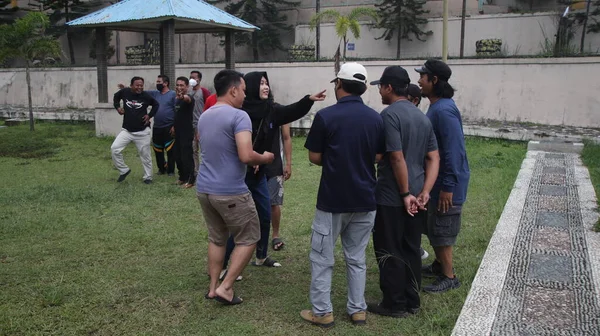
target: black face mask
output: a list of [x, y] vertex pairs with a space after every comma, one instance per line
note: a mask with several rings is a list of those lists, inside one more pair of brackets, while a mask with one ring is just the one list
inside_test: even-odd
[[158, 91], [162, 91], [164, 87], [164, 84], [156, 84], [156, 88]]

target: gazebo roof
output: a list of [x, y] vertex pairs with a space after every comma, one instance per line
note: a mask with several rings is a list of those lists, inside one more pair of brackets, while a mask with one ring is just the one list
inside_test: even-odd
[[253, 31], [259, 28], [201, 0], [124, 0], [82, 17], [68, 22], [67, 25], [81, 27], [105, 27], [111, 29], [124, 31], [155, 32], [160, 29], [161, 22], [170, 19], [175, 19], [175, 33], [199, 33], [218, 32], [230, 29], [248, 31]]

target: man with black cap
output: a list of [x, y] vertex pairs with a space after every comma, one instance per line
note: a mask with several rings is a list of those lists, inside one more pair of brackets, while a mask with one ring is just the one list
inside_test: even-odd
[[376, 181], [375, 164], [378, 154], [383, 153], [384, 146], [383, 123], [380, 115], [374, 110], [365, 105], [360, 97], [367, 90], [367, 70], [359, 63], [345, 63], [341, 68], [333, 82], [335, 86], [336, 104], [321, 110], [316, 114], [305, 144], [309, 152], [309, 161], [322, 167], [322, 172], [312, 230], [310, 257], [311, 265], [311, 274], [310, 299], [313, 309], [301, 311], [302, 318], [321, 327], [330, 327], [334, 325], [333, 310], [330, 295], [336, 242], [340, 235], [346, 263], [348, 289], [347, 312], [354, 325], [362, 325], [366, 323], [366, 312], [367, 306], [364, 296], [366, 281], [366, 261], [365, 252], [373, 226], [376, 208], [375, 191]]
[[[428, 218], [426, 230], [430, 243], [434, 249], [436, 258], [433, 264], [422, 267], [422, 276], [437, 277], [433, 284], [423, 287], [424, 292], [435, 293], [440, 293], [460, 287], [460, 283], [454, 272], [452, 257], [452, 247], [455, 243], [460, 229], [462, 206], [466, 199], [470, 173], [466, 152], [461, 115], [455, 103], [452, 98], [455, 90], [448, 82], [452, 74], [450, 67], [442, 61], [436, 60], [427, 60], [424, 65], [415, 69], [420, 75], [419, 84], [422, 90], [422, 94], [430, 100], [430, 106], [427, 115], [433, 127], [438, 143], [440, 155], [440, 164], [439, 173], [431, 193], [431, 201], [428, 207]], [[420, 203], [426, 203], [427, 199], [422, 199]]]
[[407, 98], [410, 79], [406, 70], [399, 66], [390, 66], [385, 69], [380, 80], [374, 81], [370, 85], [378, 85], [383, 104], [390, 105], [381, 112], [384, 123], [386, 147], [385, 155], [378, 165], [378, 178], [376, 191], [377, 205], [377, 212], [373, 234], [374, 246], [380, 272], [380, 288], [384, 297], [379, 304], [368, 304], [369, 312], [385, 316], [402, 317], [417, 313], [420, 307], [419, 297], [421, 260], [420, 244], [422, 228], [425, 224], [426, 214], [424, 206], [419, 209], [418, 198], [427, 198], [436, 179], [439, 162], [436, 139], [429, 119]]

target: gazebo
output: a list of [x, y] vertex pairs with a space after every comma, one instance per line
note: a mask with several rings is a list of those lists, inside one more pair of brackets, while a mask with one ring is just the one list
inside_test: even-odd
[[201, 0], [124, 0], [67, 23], [69, 27], [96, 28], [96, 55], [97, 65], [98, 99], [99, 103], [108, 103], [108, 86], [106, 52], [106, 29], [112, 30], [155, 33], [158, 31], [160, 35], [160, 72], [171, 78], [175, 78], [175, 34], [198, 33], [225, 33], [225, 67], [231, 69], [235, 68], [233, 32], [237, 31], [255, 31], [257, 27]]

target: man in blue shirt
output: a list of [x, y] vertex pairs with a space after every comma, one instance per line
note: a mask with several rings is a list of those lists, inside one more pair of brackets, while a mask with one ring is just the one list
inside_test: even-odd
[[376, 183], [375, 164], [377, 155], [384, 152], [385, 143], [382, 117], [377, 112], [365, 105], [360, 97], [367, 89], [367, 73], [365, 68], [357, 63], [346, 63], [341, 68], [334, 82], [337, 104], [321, 110], [316, 114], [305, 145], [309, 152], [309, 159], [311, 163], [322, 166], [322, 172], [312, 230], [310, 258], [312, 276], [310, 290], [310, 299], [313, 309], [301, 311], [302, 318], [316, 325], [327, 328], [334, 325], [333, 310], [330, 297], [332, 276], [334, 263], [334, 250], [337, 237], [341, 236], [347, 268], [348, 293], [347, 312], [354, 324], [360, 325], [366, 323], [366, 311], [367, 307], [364, 296], [366, 280], [366, 269], [365, 252], [374, 223], [376, 208], [375, 189]]
[[[433, 263], [422, 268], [422, 276], [437, 277], [433, 284], [424, 287], [423, 291], [431, 293], [440, 293], [460, 287], [460, 282], [454, 273], [452, 246], [456, 244], [456, 239], [460, 229], [462, 205], [466, 200], [467, 191], [470, 174], [466, 151], [461, 115], [455, 103], [452, 98], [455, 90], [448, 82], [452, 74], [450, 67], [442, 61], [436, 60], [428, 60], [424, 65], [415, 69], [420, 75], [419, 84], [422, 90], [422, 94], [430, 100], [430, 106], [427, 115], [431, 122], [437, 139], [440, 156], [440, 165], [438, 177], [431, 192], [431, 199], [428, 209], [428, 221], [426, 230], [430, 243], [434, 249], [436, 258]], [[427, 203], [422, 198], [419, 203]]]
[[[170, 83], [169, 78], [165, 75], [158, 75], [156, 82], [156, 90], [151, 90], [147, 91], [150, 95], [160, 103], [159, 108], [154, 119], [152, 141], [158, 168], [158, 175], [162, 175], [166, 173], [170, 176], [174, 176], [175, 162], [175, 157], [172, 150], [173, 149], [175, 140], [173, 134], [173, 129], [175, 114], [175, 106], [176, 92], [169, 89]], [[167, 155], [167, 162], [165, 162], [165, 152]]]

